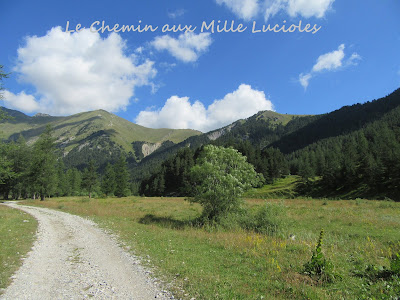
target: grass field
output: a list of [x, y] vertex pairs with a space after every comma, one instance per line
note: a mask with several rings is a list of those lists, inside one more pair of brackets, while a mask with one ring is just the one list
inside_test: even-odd
[[[389, 268], [389, 258], [399, 245], [400, 237], [400, 203], [361, 200], [347, 201], [305, 200], [269, 200], [269, 202], [279, 202], [285, 206], [284, 228], [274, 235], [263, 235], [237, 228], [196, 227], [189, 222], [201, 214], [201, 207], [187, 202], [180, 198], [144, 198], [138, 197], [98, 199], [77, 198], [61, 198], [42, 201], [30, 201], [30, 204], [48, 207], [90, 217], [102, 226], [118, 234], [124, 243], [142, 257], [145, 264], [157, 266], [154, 273], [177, 286], [176, 295], [186, 298], [207, 299], [387, 299], [400, 293], [400, 283], [398, 278], [381, 279], [368, 276], [367, 267], [378, 270]], [[324, 284], [302, 273], [304, 264], [309, 261], [322, 228], [326, 231], [321, 252], [333, 262], [335, 272], [343, 278], [331, 283]], [[249, 199], [246, 204], [250, 210], [264, 204], [265, 200]]]
[[21, 259], [31, 248], [34, 238], [37, 226], [37, 221], [29, 215], [16, 209], [12, 209], [3, 205], [0, 205], [0, 291], [10, 284], [11, 280], [10, 278], [22, 263]]
[[288, 176], [284, 178], [280, 178], [275, 180], [274, 184], [267, 184], [260, 188], [254, 188], [246, 192], [245, 196], [249, 198], [268, 199], [290, 199], [295, 198], [296, 194], [296, 188], [300, 181], [301, 181], [301, 177], [294, 175]]

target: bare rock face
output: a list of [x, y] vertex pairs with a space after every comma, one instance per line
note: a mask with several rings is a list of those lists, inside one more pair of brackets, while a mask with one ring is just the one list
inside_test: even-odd
[[40, 112], [36, 114], [35, 113], [34, 117], [50, 117], [50, 115], [49, 114], [41, 113]]
[[144, 156], [145, 157], [151, 154], [155, 151], [161, 147], [162, 143], [154, 143], [156, 144], [148, 143], [144, 143], [142, 146], [142, 152]]
[[208, 138], [213, 141], [224, 135], [226, 133], [231, 131], [231, 130], [235, 125], [236, 124], [232, 124], [228, 126], [218, 130], [211, 132], [207, 135]]

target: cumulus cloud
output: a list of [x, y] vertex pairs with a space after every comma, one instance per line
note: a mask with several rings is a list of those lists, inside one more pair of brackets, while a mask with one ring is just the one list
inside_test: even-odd
[[1, 100], [3, 100], [5, 105], [9, 108], [18, 110], [23, 111], [27, 113], [38, 111], [40, 107], [38, 103], [32, 95], [28, 95], [23, 91], [18, 94], [15, 94], [6, 90], [4, 92], [4, 99]]
[[143, 126], [154, 128], [194, 129], [206, 132], [225, 126], [237, 120], [249, 117], [262, 110], [273, 110], [273, 106], [270, 100], [267, 99], [264, 92], [253, 89], [250, 85], [242, 84], [237, 90], [224, 96], [223, 99], [216, 100], [206, 108], [200, 101], [196, 101], [192, 104], [188, 97], [183, 97], [173, 96], [169, 98], [161, 109], [141, 111], [136, 118], [135, 122]]
[[346, 66], [353, 65], [357, 65], [359, 60], [361, 60], [361, 56], [355, 52], [349, 57], [350, 58], [345, 59], [345, 44], [340, 44], [338, 49], [328, 53], [320, 55], [309, 73], [301, 73], [299, 76], [299, 82], [306, 90], [312, 77], [321, 72], [326, 71], [334, 71]]
[[197, 60], [201, 54], [207, 51], [212, 42], [212, 40], [209, 33], [201, 33], [197, 34], [188, 32], [188, 33], [179, 34], [178, 38], [174, 38], [168, 35], [160, 36], [157, 37], [150, 43], [156, 50], [161, 51], [166, 50], [173, 56], [177, 59], [182, 61], [186, 63], [193, 62], [197, 61]]
[[259, 1], [257, 0], [216, 0], [217, 4], [226, 6], [235, 14], [239, 17], [247, 21], [253, 18], [258, 14], [259, 8]]
[[[87, 29], [80, 32], [71, 34], [63, 31], [59, 26], [51, 29], [45, 36], [39, 37], [35, 36], [26, 38], [26, 44], [18, 49], [18, 61], [14, 70], [19, 76], [20, 81], [33, 85], [36, 90], [34, 96], [27, 95], [23, 92], [17, 95], [7, 94], [8, 98], [6, 102], [11, 106], [17, 107], [26, 112], [35, 110], [56, 115], [70, 114], [95, 109], [103, 109], [111, 111], [125, 110], [134, 94], [135, 87], [145, 85], [151, 85], [150, 81], [156, 74], [153, 62], [149, 60], [139, 63], [139, 58], [134, 55], [127, 56], [124, 52], [126, 48], [124, 40], [117, 33], [112, 33], [106, 38], [101, 38], [99, 34], [91, 32]], [[25, 106], [21, 105], [23, 98], [29, 105]]]

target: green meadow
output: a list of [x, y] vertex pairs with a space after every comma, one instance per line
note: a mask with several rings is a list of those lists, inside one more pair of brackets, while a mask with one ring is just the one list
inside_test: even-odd
[[[400, 250], [400, 203], [384, 201], [358, 200], [340, 201], [303, 199], [277, 200], [246, 199], [246, 211], [256, 211], [267, 202], [274, 207], [279, 207], [279, 216], [270, 216], [273, 220], [271, 230], [261, 233], [237, 225], [233, 219], [220, 225], [199, 225], [195, 222], [201, 213], [201, 206], [189, 203], [182, 198], [153, 198], [139, 197], [92, 199], [81, 197], [67, 197], [41, 201], [28, 201], [28, 204], [51, 208], [91, 218], [102, 227], [118, 235], [123, 245], [141, 257], [144, 264], [152, 268], [155, 276], [171, 284], [170, 288], [178, 297], [203, 299], [395, 299], [400, 293], [399, 277], [392, 271], [396, 266], [395, 254]], [[316, 247], [321, 228], [325, 233], [321, 248], [324, 256], [330, 263], [335, 279], [329, 282], [311, 274], [304, 274], [304, 265], [309, 262]]]

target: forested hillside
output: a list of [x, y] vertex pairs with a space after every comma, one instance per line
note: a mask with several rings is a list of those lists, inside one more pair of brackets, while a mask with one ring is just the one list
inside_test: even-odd
[[[68, 183], [54, 183], [51, 190], [46, 188], [46, 193], [57, 193], [61, 195], [86, 193], [93, 188], [96, 193], [125, 195], [132, 192], [150, 196], [165, 196], [169, 195], [188, 196], [192, 190], [190, 172], [203, 146], [209, 144], [234, 148], [241, 152], [254, 167], [257, 172], [263, 174], [266, 183], [273, 183], [276, 179], [291, 175], [298, 175], [303, 179], [297, 186], [297, 195], [320, 197], [351, 198], [361, 197], [399, 200], [400, 178], [400, 89], [385, 97], [362, 104], [347, 106], [327, 114], [301, 116], [280, 114], [270, 111], [260, 112], [245, 120], [239, 120], [226, 127], [202, 134], [192, 130], [150, 129], [139, 126], [104, 111], [87, 112], [67, 117], [53, 117], [45, 115], [30, 117], [16, 111], [3, 109], [9, 118], [0, 122], [3, 137], [9, 139], [1, 144], [3, 170], [1, 188], [6, 195], [12, 192], [17, 195], [23, 195], [20, 187], [25, 175], [33, 181], [34, 167], [25, 156], [29, 153], [34, 156], [40, 153], [36, 145], [43, 131], [52, 137], [57, 173], [57, 178]], [[89, 177], [90, 161], [94, 162], [92, 173], [96, 173], [97, 180], [91, 187], [82, 178]], [[122, 181], [122, 193], [111, 178], [124, 173]], [[44, 131], [49, 124], [52, 129]]]
[[[263, 174], [267, 183], [286, 175], [300, 175], [303, 179], [297, 190], [299, 195], [322, 197], [345, 197], [349, 198], [366, 197], [400, 199], [400, 89], [385, 97], [371, 102], [347, 106], [328, 114], [313, 116], [287, 116], [285, 120], [281, 115], [270, 112], [261, 112], [245, 120], [239, 121], [219, 131], [219, 135], [213, 134], [216, 138], [210, 142], [218, 145], [234, 147], [247, 157], [249, 162], [253, 164], [258, 172]], [[155, 195], [183, 195], [190, 189], [186, 186], [188, 170], [195, 156], [195, 150], [179, 152], [160, 165], [157, 170], [142, 183], [141, 190], [144, 194]], [[157, 152], [153, 156], [149, 156], [146, 161], [157, 161]], [[166, 181], [171, 177], [175, 178], [173, 182]], [[197, 141], [201, 137], [193, 137], [192, 140]]]

